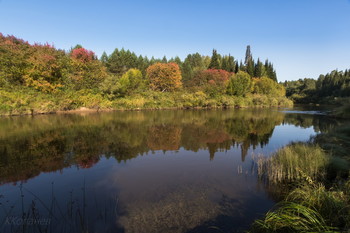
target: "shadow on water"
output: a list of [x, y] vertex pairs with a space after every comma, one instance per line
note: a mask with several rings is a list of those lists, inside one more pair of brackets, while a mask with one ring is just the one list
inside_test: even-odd
[[[283, 141], [277, 136], [273, 137], [276, 126], [281, 127], [293, 126], [300, 134], [305, 129], [313, 128], [313, 132], [325, 132], [341, 123], [321, 115], [289, 114], [269, 109], [251, 109], [245, 110], [172, 111], [115, 112], [106, 113], [54, 115], [4, 118], [0, 118], [0, 216], [1, 230], [12, 232], [60, 232], [232, 232], [245, 230], [252, 221], [271, 207], [275, 201], [263, 185], [258, 183], [252, 164], [251, 153], [260, 153], [267, 155], [290, 141]], [[28, 224], [28, 220], [32, 221], [50, 219], [49, 225]], [[27, 224], [6, 224], [8, 217]], [[299, 140], [299, 135], [292, 134], [285, 136], [290, 140]]]

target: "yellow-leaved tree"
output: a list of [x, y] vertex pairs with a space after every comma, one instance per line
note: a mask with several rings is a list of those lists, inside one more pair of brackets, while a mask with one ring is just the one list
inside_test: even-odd
[[175, 63], [166, 63], [168, 64], [161, 63], [157, 63], [148, 67], [147, 72], [147, 77], [149, 81], [150, 88], [153, 90], [156, 90], [164, 92], [165, 91], [173, 91], [178, 89], [182, 87], [182, 83], [181, 81], [182, 77], [181, 72], [179, 66]]

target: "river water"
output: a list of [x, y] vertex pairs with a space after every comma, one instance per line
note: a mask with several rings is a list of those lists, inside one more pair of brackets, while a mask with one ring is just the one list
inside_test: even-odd
[[228, 110], [184, 110], [136, 111], [48, 115], [0, 118], [0, 232], [133, 232], [137, 233], [160, 232], [240, 232], [248, 229], [251, 223], [273, 207], [278, 200], [278, 195], [257, 178], [255, 160], [259, 156], [269, 156], [278, 149], [292, 142], [299, 141], [307, 141], [317, 134], [327, 131], [340, 123], [317, 112], [291, 109], [230, 109]]

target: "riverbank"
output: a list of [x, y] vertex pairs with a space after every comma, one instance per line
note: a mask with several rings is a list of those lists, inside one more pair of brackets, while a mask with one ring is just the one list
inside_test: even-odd
[[264, 95], [252, 94], [242, 97], [224, 95], [210, 96], [201, 91], [192, 93], [184, 91], [178, 92], [163, 92], [148, 91], [135, 95], [119, 98], [111, 98], [96, 91], [91, 90], [67, 91], [60, 91], [50, 94], [39, 92], [30, 88], [22, 88], [9, 90], [0, 89], [0, 115], [4, 116], [19, 115], [30, 115], [56, 113], [62, 113], [94, 111], [134, 110], [154, 109], [193, 109], [197, 108], [201, 109], [214, 108], [230, 108], [234, 107], [238, 108], [253, 107], [289, 107], [293, 105], [292, 101], [284, 97], [272, 97]]
[[266, 213], [265, 217], [255, 222], [252, 227], [251, 232], [344, 232], [349, 230], [350, 226], [350, 181], [349, 179], [350, 161], [348, 153], [350, 149], [350, 126], [346, 125], [334, 129], [327, 133], [318, 135], [314, 138], [312, 142], [307, 143], [291, 144], [279, 150], [268, 158], [260, 158], [257, 162], [259, 165], [259, 176], [269, 185], [274, 185], [284, 190], [284, 198], [274, 209]]

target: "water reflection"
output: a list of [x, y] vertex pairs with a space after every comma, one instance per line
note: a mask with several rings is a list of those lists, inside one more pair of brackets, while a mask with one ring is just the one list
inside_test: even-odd
[[[18, 199], [19, 187], [24, 187], [26, 209], [29, 210], [33, 199], [37, 199], [37, 208], [47, 213], [47, 203], [51, 203], [55, 200], [56, 209], [64, 209], [63, 220], [56, 219], [51, 226], [51, 232], [61, 232], [64, 225], [67, 233], [87, 229], [116, 232], [204, 232], [213, 226], [229, 231], [245, 228], [260, 213], [264, 212], [273, 205], [273, 200], [269, 199], [264, 190], [257, 182], [250, 156], [252, 152], [267, 154], [292, 140], [297, 140], [301, 138], [300, 134], [305, 134], [306, 140], [312, 132], [326, 131], [339, 123], [324, 116], [289, 114], [269, 109], [244, 110], [168, 111], [117, 112], [82, 115], [51, 115], [31, 117], [0, 118], [0, 195], [4, 195], [9, 204], [16, 206], [13, 212], [20, 216], [21, 211]], [[278, 132], [283, 132], [288, 141], [278, 141], [273, 137], [275, 128]], [[8, 210], [5, 215], [0, 213], [0, 221], [8, 216]], [[71, 227], [72, 222], [79, 224], [75, 227]]]

